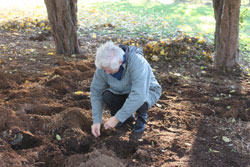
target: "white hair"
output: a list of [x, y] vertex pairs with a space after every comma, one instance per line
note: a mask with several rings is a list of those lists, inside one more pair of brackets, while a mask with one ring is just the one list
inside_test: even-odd
[[95, 64], [98, 69], [100, 69], [103, 67], [108, 67], [112, 69], [113, 70], [118, 69], [120, 65], [120, 61], [124, 61], [123, 60], [124, 51], [121, 48], [116, 45], [111, 41], [109, 41], [102, 45], [98, 48], [96, 53]]

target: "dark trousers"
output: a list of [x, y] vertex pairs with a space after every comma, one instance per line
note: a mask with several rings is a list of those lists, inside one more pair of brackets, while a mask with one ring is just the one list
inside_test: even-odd
[[[111, 116], [114, 116], [117, 112], [123, 105], [128, 97], [128, 94], [120, 95], [114, 94], [111, 92], [107, 90], [105, 90], [102, 95], [103, 101], [107, 106], [110, 110], [111, 112]], [[148, 108], [148, 104], [146, 102], [137, 110], [136, 111], [137, 118], [138, 122], [139, 120], [143, 123], [147, 123], [147, 119], [148, 117], [147, 112]]]

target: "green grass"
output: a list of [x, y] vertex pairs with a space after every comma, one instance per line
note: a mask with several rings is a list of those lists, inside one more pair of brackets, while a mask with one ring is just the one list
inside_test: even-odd
[[[140, 37], [144, 35], [149, 35], [159, 38], [172, 37], [179, 31], [186, 33], [193, 36], [200, 36], [207, 37], [213, 42], [215, 25], [214, 13], [212, 5], [208, 5], [185, 3], [178, 3], [166, 4], [154, 2], [145, 2], [134, 0], [133, 2], [129, 1], [105, 2], [93, 3], [89, 5], [79, 3], [79, 9], [83, 11], [79, 13], [80, 25], [84, 28], [90, 29], [97, 32], [105, 34], [106, 33], [113, 33]], [[240, 49], [246, 49], [250, 50], [249, 38], [250, 30], [250, 17], [248, 16], [244, 21], [243, 26], [240, 31], [240, 42], [243, 44]], [[109, 23], [115, 26], [115, 28], [111, 30], [92, 28], [96, 26]], [[240, 9], [246, 8], [245, 6]]]
[[[214, 39], [215, 22], [213, 9], [211, 0], [209, 5], [190, 3], [174, 3], [166, 4], [155, 2], [146, 2], [146, 0], [123, 0], [112, 2], [109, 0], [105, 2], [97, 2], [94, 0], [90, 2], [79, 0], [78, 3], [78, 18], [80, 30], [79, 33], [89, 34], [96, 33], [105, 35], [116, 34], [124, 36], [128, 36], [137, 38], [146, 37], [151, 37], [152, 39], [156, 39], [172, 37], [181, 32], [183, 32], [191, 36], [198, 36], [207, 37], [212, 43]], [[25, 21], [22, 20], [38, 20], [37, 23], [47, 18], [47, 12], [43, 0], [37, 0], [37, 6], [27, 8], [27, 4], [20, 7], [21, 1], [25, 1], [28, 5], [29, 0], [20, 0], [20, 4], [14, 8], [10, 8], [10, 5], [0, 10], [0, 25], [6, 25], [6, 23], [15, 21], [19, 24]], [[243, 0], [243, 4], [241, 8], [242, 13], [245, 9], [249, 9], [245, 17], [240, 30], [240, 47], [241, 51], [249, 53], [250, 51], [250, 8], [246, 5], [249, 1]], [[108, 24], [113, 26], [111, 27], [104, 27]]]
[[[91, 25], [103, 23], [104, 24], [109, 22], [115, 24], [119, 30], [122, 29], [126, 32], [134, 32], [134, 34], [149, 33], [153, 35], [162, 36], [170, 36], [178, 31], [196, 34], [203, 32], [207, 35], [208, 34], [212, 34], [214, 30], [214, 21], [213, 17], [208, 17], [209, 15], [213, 16], [213, 9], [205, 6], [199, 5], [191, 5], [189, 6], [183, 3], [167, 5], [160, 3], [153, 2], [147, 3], [133, 3], [126, 1], [116, 2], [96, 3], [89, 7], [88, 7], [87, 11], [96, 10], [97, 20], [93, 19], [94, 18], [90, 16], [92, 24]], [[82, 13], [83, 18], [89, 18], [86, 13]], [[104, 14], [106, 17], [105, 19], [101, 19]], [[91, 11], [88, 15], [92, 15]], [[204, 25], [204, 19], [206, 20]]]

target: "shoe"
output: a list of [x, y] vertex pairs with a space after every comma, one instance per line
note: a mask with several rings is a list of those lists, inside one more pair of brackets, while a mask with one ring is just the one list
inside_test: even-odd
[[143, 132], [146, 128], [146, 123], [141, 122], [143, 121], [137, 120], [135, 125], [133, 127], [133, 132], [138, 133]]
[[142, 139], [143, 133], [145, 131], [139, 132], [133, 132], [133, 130], [129, 137], [129, 141], [136, 142], [137, 143], [143, 141], [139, 139]]

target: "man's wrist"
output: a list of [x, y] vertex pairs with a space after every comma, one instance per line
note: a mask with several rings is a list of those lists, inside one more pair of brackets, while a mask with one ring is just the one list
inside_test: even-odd
[[112, 117], [115, 117], [118, 122], [121, 122], [120, 119], [119, 119], [117, 114], [114, 116]]
[[102, 124], [99, 122], [93, 122], [93, 124]]
[[114, 116], [115, 120], [117, 123], [120, 122], [117, 118], [118, 117]]

